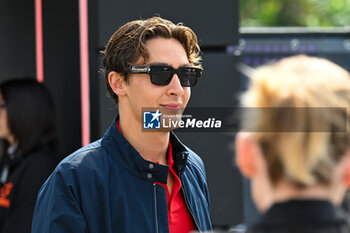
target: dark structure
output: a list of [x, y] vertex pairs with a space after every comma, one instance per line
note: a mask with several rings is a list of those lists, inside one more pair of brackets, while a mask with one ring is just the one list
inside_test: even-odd
[[[182, 22], [194, 29], [199, 38], [202, 51], [204, 73], [197, 86], [192, 89], [192, 96], [188, 107], [231, 107], [236, 105], [235, 97], [250, 84], [245, 76], [238, 74], [236, 67], [240, 62], [253, 67], [288, 56], [300, 53], [325, 57], [350, 70], [350, 32], [342, 30], [325, 31], [298, 29], [242, 29], [239, 34], [239, 18], [238, 1], [214, 1], [204, 0], [167, 2], [159, 0], [150, 2], [139, 0], [123, 1], [101, 0], [89, 0], [88, 5], [90, 100], [90, 136], [91, 142], [101, 137], [116, 114], [116, 108], [111, 100], [107, 98], [103, 78], [99, 72], [102, 60], [101, 52], [113, 32], [121, 25], [128, 21], [138, 18], [146, 18], [157, 15], [175, 22]], [[82, 131], [81, 120], [80, 58], [79, 17], [79, 1], [64, 0], [57, 2], [42, 1], [44, 64], [44, 81], [53, 94], [57, 110], [58, 127], [62, 143], [62, 154], [67, 155], [81, 146]], [[212, 205], [212, 221], [215, 227], [227, 227], [238, 224], [254, 215], [251, 201], [245, 184], [233, 163], [233, 152], [231, 148], [235, 134], [221, 133], [198, 133], [180, 132], [179, 137], [202, 157], [206, 165]], [[20, 0], [18, 1], [0, 1], [0, 49], [0, 80], [11, 77], [26, 76], [36, 76], [35, 49], [35, 2]], [[215, 146], [208, 146], [209, 142], [214, 142]]]

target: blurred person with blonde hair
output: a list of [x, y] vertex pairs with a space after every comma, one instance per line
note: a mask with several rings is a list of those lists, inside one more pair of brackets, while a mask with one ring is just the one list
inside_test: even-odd
[[350, 123], [350, 77], [349, 73], [337, 65], [325, 59], [301, 56], [286, 58], [275, 64], [262, 67], [254, 71], [251, 77], [251, 85], [247, 92], [243, 94], [241, 101], [244, 110], [242, 120], [242, 129], [236, 139], [236, 161], [243, 175], [251, 180], [251, 190], [254, 201], [259, 211], [263, 214], [256, 224], [248, 228], [248, 233], [323, 233], [350, 232], [348, 223], [338, 207], [341, 203], [349, 183], [350, 167], [350, 135], [348, 127]]

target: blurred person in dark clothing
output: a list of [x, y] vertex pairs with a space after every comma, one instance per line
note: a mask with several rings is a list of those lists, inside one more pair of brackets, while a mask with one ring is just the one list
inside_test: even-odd
[[248, 228], [248, 233], [348, 233], [350, 229], [345, 217], [339, 207], [349, 184], [350, 166], [350, 135], [348, 127], [350, 123], [350, 74], [340, 67], [324, 59], [301, 56], [297, 56], [284, 59], [273, 65], [265, 66], [258, 69], [252, 75], [250, 88], [242, 97], [242, 107], [255, 108], [254, 111], [246, 109], [242, 118], [242, 131], [236, 137], [236, 161], [242, 173], [251, 180], [252, 195], [258, 209], [262, 212], [262, 216], [256, 224]]
[[0, 169], [0, 233], [31, 233], [31, 223], [37, 195], [41, 186], [53, 170], [57, 164], [57, 158], [54, 153], [57, 142], [55, 130], [54, 104], [51, 95], [45, 86], [34, 79], [26, 78], [6, 81], [0, 84], [0, 138], [1, 142]]

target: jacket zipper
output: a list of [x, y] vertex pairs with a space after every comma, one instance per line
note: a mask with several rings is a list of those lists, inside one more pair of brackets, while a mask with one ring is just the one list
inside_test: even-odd
[[155, 232], [158, 233], [159, 233], [158, 224], [158, 220], [157, 205], [157, 196], [156, 189], [156, 185], [157, 184], [153, 183], [154, 189], [154, 205], [155, 213], [154, 211], [155, 215]]
[[198, 230], [201, 231], [194, 215], [191, 208], [190, 207], [188, 203], [186, 192], [184, 186], [182, 185], [181, 187], [185, 202], [186, 205], [191, 215]]

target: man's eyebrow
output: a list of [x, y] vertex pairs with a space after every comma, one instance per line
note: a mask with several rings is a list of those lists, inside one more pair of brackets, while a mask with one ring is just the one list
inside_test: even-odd
[[[171, 66], [171, 65], [167, 63], [158, 62], [154, 62], [147, 65], [162, 65]], [[191, 66], [191, 64], [190, 63], [186, 63], [179, 66], [180, 67], [184, 67]]]
[[169, 64], [165, 63], [158, 62], [154, 62], [147, 65], [164, 65], [171, 66]]

